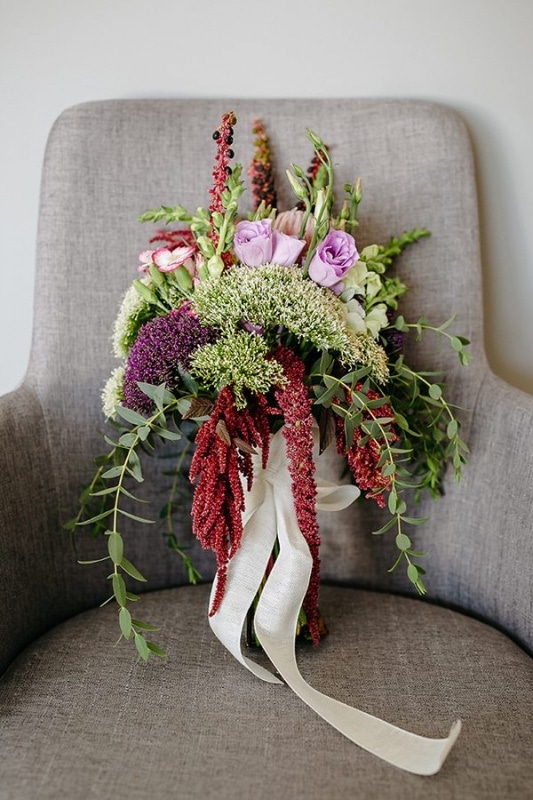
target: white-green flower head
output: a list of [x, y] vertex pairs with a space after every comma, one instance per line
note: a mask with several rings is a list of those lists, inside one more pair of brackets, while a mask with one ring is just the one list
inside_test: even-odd
[[[136, 335], [139, 325], [139, 319], [143, 314], [148, 313], [149, 305], [139, 294], [132, 283], [125, 293], [120, 305], [119, 310], [114, 325], [112, 340], [114, 355], [118, 358], [123, 358], [127, 355]], [[140, 281], [147, 286], [151, 285], [151, 280], [150, 276], [144, 276]]]
[[268, 348], [264, 339], [259, 335], [240, 330], [235, 332], [228, 332], [215, 343], [205, 345], [197, 350], [191, 362], [191, 374], [202, 382], [206, 387], [219, 390], [228, 385], [232, 385], [237, 409], [247, 406], [244, 392], [245, 388], [255, 394], [266, 394], [272, 386], [284, 384], [283, 368], [276, 360], [267, 360]]
[[103, 388], [101, 395], [103, 413], [107, 419], [115, 416], [115, 406], [121, 404], [124, 398], [123, 393], [123, 383], [125, 370], [123, 364], [114, 369]]

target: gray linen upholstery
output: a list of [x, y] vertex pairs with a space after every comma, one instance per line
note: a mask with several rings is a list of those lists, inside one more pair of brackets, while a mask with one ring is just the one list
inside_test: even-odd
[[[387, 100], [277, 101], [142, 100], [89, 103], [66, 110], [52, 130], [43, 167], [32, 358], [23, 387], [0, 399], [0, 579], [4, 612], [0, 618], [0, 669], [5, 669], [25, 646], [35, 641], [12, 666], [2, 683], [4, 726], [0, 739], [0, 798], [64, 797], [147, 797], [143, 774], [156, 783], [149, 795], [161, 798], [184, 777], [183, 797], [262, 797], [270, 784], [276, 797], [511, 797], [533, 797], [533, 779], [525, 753], [531, 753], [531, 659], [496, 627], [528, 650], [533, 649], [533, 543], [530, 502], [533, 479], [533, 399], [491, 374], [484, 355], [477, 208], [472, 153], [464, 125], [452, 111], [426, 102]], [[430, 599], [456, 612], [382, 594], [411, 592], [403, 575], [386, 573], [395, 556], [392, 537], [372, 537], [369, 532], [384, 521], [383, 513], [367, 504], [321, 518], [323, 578], [341, 586], [377, 590], [367, 595], [346, 588], [323, 596], [331, 603], [331, 638], [320, 653], [302, 653], [306, 671], [317, 687], [357, 704], [368, 696], [368, 710], [428, 734], [445, 734], [440, 725], [462, 715], [466, 728], [441, 775], [427, 781], [403, 775], [345, 743], [288, 694], [256, 683], [220, 650], [205, 621], [205, 587], [147, 594], [143, 615], [166, 619], [165, 638], [172, 641], [169, 663], [133, 667], [128, 651], [107, 649], [114, 634], [110, 608], [65, 620], [98, 605], [107, 595], [106, 566], [82, 567], [75, 560], [103, 555], [103, 543], [80, 533], [73, 551], [60, 525], [76, 511], [78, 494], [92, 473], [91, 457], [101, 452], [100, 389], [113, 365], [109, 334], [120, 296], [133, 279], [137, 258], [154, 229], [135, 222], [138, 215], [155, 204], [180, 202], [191, 209], [207, 204], [213, 151], [210, 132], [229, 107], [239, 116], [236, 157], [247, 165], [252, 151], [251, 120], [261, 115], [270, 134], [280, 180], [289, 161], [307, 165], [311, 153], [303, 129], [311, 126], [333, 147], [339, 186], [361, 174], [365, 193], [358, 244], [363, 245], [423, 224], [433, 235], [408, 251], [401, 265], [410, 287], [405, 316], [416, 319], [423, 312], [438, 324], [457, 311], [457, 330], [472, 339], [473, 364], [464, 371], [451, 351], [440, 346], [437, 361], [447, 373], [450, 395], [463, 407], [462, 420], [472, 459], [459, 486], [449, 474], [442, 501], [422, 503], [417, 512], [432, 522], [415, 530], [417, 546], [426, 551]], [[129, 556], [149, 577], [148, 591], [185, 585], [187, 576], [156, 530], [147, 530], [126, 530]], [[431, 337], [414, 347], [411, 358], [420, 366], [435, 366]], [[192, 553], [207, 582], [213, 575], [213, 559], [192, 542]], [[159, 505], [157, 476], [160, 464], [146, 467], [155, 479], [142, 490]], [[324, 756], [315, 775], [305, 773], [302, 764], [314, 764], [322, 746]], [[120, 769], [110, 763], [111, 743], [119, 743]], [[190, 519], [184, 514], [180, 536], [190, 542]], [[490, 628], [461, 614], [462, 610], [492, 624]], [[283, 208], [292, 202], [287, 188], [280, 193]], [[279, 789], [282, 780], [292, 780], [290, 795]], [[216, 767], [209, 767], [205, 753], [216, 753]], [[141, 760], [138, 739], [143, 737], [147, 755]], [[242, 713], [234, 705], [239, 695], [246, 700]], [[339, 472], [339, 461], [332, 460], [327, 469]], [[138, 721], [148, 714], [144, 733]]]
[[353, 800], [436, 800], [440, 798], [464, 798], [468, 800], [525, 800], [532, 796], [531, 719], [533, 715], [533, 674], [529, 657], [494, 628], [446, 609], [387, 594], [324, 586], [321, 606], [332, 631], [317, 651], [304, 645], [297, 654], [304, 677], [321, 691], [419, 733], [441, 736], [460, 714], [465, 728], [443, 771], [430, 779], [404, 774], [349, 743], [296, 698], [287, 687], [262, 684], [238, 666], [211, 634], [205, 622], [208, 587], [184, 587], [150, 594], [145, 600], [149, 615], [162, 621], [169, 651], [168, 661], [150, 666], [135, 664], [129, 646], [112, 647], [116, 624], [112, 608], [92, 610], [73, 618], [32, 644], [15, 663], [0, 686], [0, 704], [3, 709], [1, 800], [73, 798], [181, 798], [188, 800], [239, 798], [254, 800]]

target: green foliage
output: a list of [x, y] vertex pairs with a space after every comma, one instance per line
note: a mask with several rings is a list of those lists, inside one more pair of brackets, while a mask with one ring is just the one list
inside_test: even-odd
[[[154, 401], [155, 411], [147, 418], [124, 406], [116, 406], [116, 419], [111, 423], [117, 439], [105, 438], [111, 449], [107, 454], [96, 459], [97, 469], [91, 482], [80, 498], [80, 508], [76, 517], [66, 524], [65, 528], [72, 532], [79, 526], [90, 526], [95, 536], [101, 534], [107, 537], [107, 555], [95, 561], [83, 561], [79, 563], [93, 563], [109, 560], [112, 570], [108, 577], [112, 587], [112, 597], [118, 605], [121, 637], [134, 641], [139, 657], [146, 661], [152, 653], [162, 657], [165, 653], [161, 648], [145, 639], [141, 631], [158, 629], [149, 624], [132, 618], [128, 605], [138, 600], [138, 596], [128, 592], [126, 578], [145, 583], [146, 578], [125, 555], [125, 543], [120, 528], [120, 520], [125, 517], [144, 524], [154, 524], [154, 520], [133, 513], [122, 506], [125, 500], [137, 504], [146, 502], [125, 486], [129, 483], [142, 484], [144, 480], [141, 459], [142, 454], [155, 454], [157, 442], [176, 442], [182, 440], [182, 432], [175, 427], [175, 419], [181, 420], [180, 410], [184, 401], [193, 396], [177, 396], [168, 390], [165, 384], [158, 386], [140, 383], [140, 389]], [[171, 495], [166, 507], [164, 516], [166, 524], [164, 535], [170, 547], [181, 557], [189, 578], [194, 584], [201, 577], [185, 551], [179, 544], [172, 527], [175, 498]], [[174, 475], [174, 495], [183, 476], [183, 461], [190, 445], [191, 423], [183, 422], [187, 445], [180, 452]]]

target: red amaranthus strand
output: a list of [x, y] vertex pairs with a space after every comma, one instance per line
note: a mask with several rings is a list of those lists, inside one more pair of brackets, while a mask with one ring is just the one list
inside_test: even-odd
[[203, 548], [213, 550], [216, 556], [218, 573], [217, 588], [210, 615], [217, 612], [224, 594], [228, 562], [240, 546], [243, 529], [241, 515], [244, 508], [244, 494], [240, 474], [244, 476], [250, 489], [253, 478], [253, 467], [250, 453], [238, 448], [244, 443], [253, 448], [261, 448], [264, 468], [268, 458], [270, 432], [268, 424], [265, 398], [259, 396], [250, 408], [236, 411], [233, 392], [229, 385], [221, 390], [211, 416], [201, 427], [196, 437], [196, 450], [191, 463], [190, 474], [191, 481], [197, 480], [192, 507], [193, 531]]
[[[347, 451], [346, 446], [343, 420], [336, 416], [336, 427], [337, 451], [347, 459], [348, 465], [357, 485], [361, 490], [367, 492], [366, 497], [375, 500], [380, 508], [384, 508], [386, 504], [385, 491], [389, 490], [391, 485], [391, 477], [383, 475], [383, 468], [385, 464], [379, 466], [379, 460], [382, 454], [381, 441], [371, 438], [361, 447], [359, 443], [363, 436], [360, 428], [356, 429], [351, 447]], [[380, 418], [393, 416], [390, 406], [386, 404], [372, 410], [372, 414], [376, 417]], [[371, 389], [366, 393], [369, 400], [379, 399], [382, 395]], [[393, 437], [389, 441], [390, 445], [398, 440], [399, 436], [393, 431]], [[368, 412], [363, 412], [363, 420], [373, 419]], [[363, 384], [356, 384], [355, 391], [361, 391]]]
[[263, 123], [260, 119], [256, 119], [253, 124], [252, 130], [256, 138], [254, 141], [255, 150], [253, 159], [248, 171], [252, 186], [253, 207], [255, 211], [263, 201], [266, 206], [277, 207], [277, 201], [269, 141]]
[[320, 569], [319, 549], [320, 545], [320, 536], [316, 513], [316, 499], [315, 466], [313, 458], [313, 428], [312, 403], [303, 380], [305, 375], [305, 365], [291, 350], [281, 347], [274, 351], [273, 356], [282, 364], [287, 382], [284, 388], [276, 390], [275, 396], [284, 418], [284, 431], [296, 515], [299, 527], [309, 547], [313, 562], [313, 566], [308, 589], [304, 602], [304, 608], [307, 615], [310, 634], [314, 645], [318, 645], [320, 637], [318, 625], [318, 604]]
[[[222, 201], [222, 194], [225, 189], [228, 176], [232, 171], [230, 162], [234, 155], [231, 145], [233, 144], [233, 127], [238, 120], [232, 110], [222, 116], [221, 125], [213, 132], [213, 138], [217, 143], [217, 152], [215, 158], [215, 162], [212, 174], [213, 178], [213, 186], [209, 191], [212, 198], [209, 208], [210, 212], [220, 212], [224, 215], [225, 211]], [[233, 265], [233, 258], [231, 253], [226, 252], [221, 255], [226, 267]], [[218, 234], [212, 223], [210, 235], [211, 240], [216, 249], [218, 243]]]
[[171, 249], [181, 246], [189, 246], [195, 244], [196, 242], [194, 235], [190, 229], [170, 230], [161, 229], [156, 231], [153, 237], [149, 240], [150, 244], [157, 243], [163, 243]]

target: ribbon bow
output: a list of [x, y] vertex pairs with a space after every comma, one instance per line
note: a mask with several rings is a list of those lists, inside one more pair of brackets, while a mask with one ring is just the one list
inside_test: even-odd
[[[354, 743], [394, 765], [415, 774], [430, 775], [438, 772], [460, 732], [461, 723], [457, 720], [446, 739], [430, 739], [409, 732], [318, 692], [305, 681], [298, 670], [295, 653], [295, 633], [299, 612], [306, 593], [312, 568], [312, 557], [296, 520], [283, 432], [279, 431], [272, 437], [267, 468], [263, 471], [258, 456], [255, 464], [254, 483], [246, 498], [241, 546], [228, 564], [225, 592], [218, 610], [209, 620], [212, 630], [222, 643], [240, 663], [262, 680], [275, 684], [285, 683], [312, 709]], [[279, 554], [265, 583], [255, 611], [254, 623], [256, 635], [264, 651], [283, 680], [243, 655], [241, 645], [243, 627], [247, 613], [259, 589], [277, 537], [279, 542]], [[317, 509], [325, 511], [341, 510], [350, 505], [360, 493], [356, 486], [338, 485], [317, 477]], [[211, 603], [216, 593], [216, 577], [211, 596]]]

